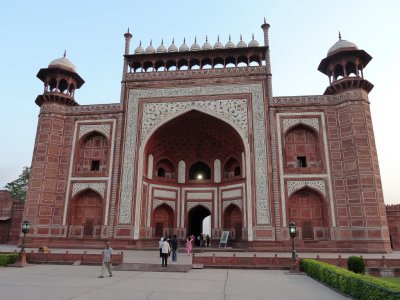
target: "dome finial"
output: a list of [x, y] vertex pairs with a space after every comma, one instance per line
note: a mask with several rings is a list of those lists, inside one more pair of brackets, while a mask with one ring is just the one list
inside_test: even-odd
[[150, 46], [152, 46], [152, 38], [150, 41]]
[[163, 40], [162, 38], [161, 45], [163, 45]]
[[341, 40], [341, 32], [339, 30], [339, 40]]
[[63, 55], [64, 58], [66, 58], [66, 48]]
[[139, 45], [141, 48], [141, 39]]
[[220, 42], [220, 39], [219, 41], [220, 37], [218, 34], [217, 41]]
[[184, 39], [183, 43], [185, 44], [186, 43], [185, 40], [185, 36]]
[[173, 37], [172, 44], [174, 44], [174, 39]]
[[240, 41], [242, 41], [242, 34], [240, 34]]
[[195, 36], [195, 43], [197, 43], [197, 36]]
[[208, 42], [208, 35], [206, 35], [206, 42]]
[[264, 16], [264, 24], [266, 24], [266, 18]]
[[229, 33], [229, 42], [231, 42], [231, 35]]
[[127, 33], [130, 33], [129, 28], [128, 26]]

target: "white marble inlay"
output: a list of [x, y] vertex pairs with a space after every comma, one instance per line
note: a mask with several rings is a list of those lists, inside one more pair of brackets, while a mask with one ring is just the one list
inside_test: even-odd
[[283, 131], [284, 133], [291, 127], [298, 124], [305, 124], [313, 128], [317, 131], [319, 132], [319, 122], [318, 118], [293, 118], [289, 119], [285, 118], [282, 122], [283, 122]]
[[73, 183], [72, 192], [72, 197], [73, 197], [78, 193], [86, 189], [91, 189], [97, 192], [104, 198], [105, 184], [106, 183], [92, 182], [80, 182], [78, 183]]
[[159, 197], [172, 199], [176, 199], [176, 193], [175, 191], [171, 191], [155, 189], [154, 192], [154, 197]]
[[110, 136], [110, 133], [111, 125], [109, 124], [90, 124], [86, 125], [81, 125], [79, 131], [79, 139], [84, 135], [92, 131], [96, 131], [101, 133], [105, 135], [109, 140]]
[[306, 181], [287, 181], [287, 185], [288, 195], [289, 197], [295, 192], [307, 186], [315, 189], [319, 191], [326, 197], [326, 190], [325, 181], [323, 180], [308, 180]]
[[222, 193], [222, 197], [223, 199], [228, 198], [240, 197], [242, 196], [242, 192], [241, 189], [234, 189], [236, 190], [232, 190], [224, 191]]
[[204, 193], [194, 193], [188, 192], [187, 195], [186, 199], [191, 200], [201, 199], [202, 200], [211, 200], [212, 198], [213, 193], [209, 192], [211, 193], [202, 192]]

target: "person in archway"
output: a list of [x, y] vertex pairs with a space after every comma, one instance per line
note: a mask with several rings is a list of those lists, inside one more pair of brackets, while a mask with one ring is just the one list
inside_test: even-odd
[[162, 246], [162, 267], [167, 267], [168, 256], [170, 255], [171, 250], [170, 245], [167, 239], [168, 238], [164, 238], [164, 240]]
[[210, 243], [211, 239], [208, 233], [206, 236], [206, 239], [207, 247], [210, 247]]
[[178, 242], [176, 234], [175, 234], [171, 240], [172, 256], [172, 261], [176, 262], [177, 260], [178, 244]]
[[189, 235], [186, 241], [187, 255], [190, 255], [192, 251], [193, 245], [193, 235], [190, 236]]

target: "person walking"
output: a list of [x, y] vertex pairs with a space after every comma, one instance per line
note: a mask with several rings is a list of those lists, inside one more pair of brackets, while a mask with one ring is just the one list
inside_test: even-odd
[[113, 250], [110, 246], [110, 242], [106, 242], [106, 246], [102, 253], [102, 263], [101, 276], [100, 274], [99, 278], [104, 278], [104, 274], [106, 267], [109, 273], [109, 277], [112, 277], [112, 258]]
[[178, 242], [176, 234], [174, 235], [173, 236], [173, 237], [171, 241], [172, 255], [172, 261], [176, 262], [177, 260], [178, 244]]
[[168, 256], [170, 255], [171, 250], [168, 240], [167, 242], [167, 238], [164, 238], [164, 240], [162, 246], [162, 267], [167, 267]]

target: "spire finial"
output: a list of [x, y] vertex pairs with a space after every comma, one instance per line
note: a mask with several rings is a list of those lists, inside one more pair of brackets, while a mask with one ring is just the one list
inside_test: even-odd
[[130, 33], [129, 28], [128, 26], [127, 33]]
[[231, 35], [229, 33], [229, 43], [231, 40]]
[[206, 35], [206, 42], [208, 42], [208, 35]]
[[162, 38], [161, 45], [163, 45], [163, 40]]
[[66, 48], [63, 55], [64, 58], [66, 58]]
[[141, 39], [139, 45], [141, 48]]
[[152, 38], [150, 41], [150, 46], [152, 46]]
[[219, 43], [220, 39], [219, 35], [218, 34], [217, 40]]
[[183, 43], [185, 44], [186, 43], [185, 40], [185, 36], [184, 39]]
[[341, 32], [339, 30], [339, 40], [341, 40]]
[[266, 24], [266, 18], [264, 16], [264, 24]]
[[252, 40], [254, 40], [254, 33], [252, 33]]
[[195, 43], [197, 43], [197, 36], [195, 36]]
[[242, 34], [240, 34], [240, 41], [242, 41]]
[[172, 44], [174, 44], [174, 39], [173, 37]]

